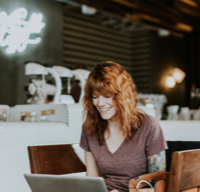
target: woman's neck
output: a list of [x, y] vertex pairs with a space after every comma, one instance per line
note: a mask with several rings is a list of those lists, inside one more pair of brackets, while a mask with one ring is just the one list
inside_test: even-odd
[[115, 117], [113, 118], [108, 120], [108, 126], [110, 130], [116, 129], [120, 129], [120, 125], [119, 118]]

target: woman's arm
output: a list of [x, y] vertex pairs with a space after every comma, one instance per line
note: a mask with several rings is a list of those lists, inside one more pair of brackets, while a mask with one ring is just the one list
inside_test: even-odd
[[148, 173], [151, 173], [159, 171], [166, 171], [166, 164], [165, 151], [166, 150], [162, 151], [159, 153], [152, 156], [149, 156], [147, 161], [148, 165]]
[[[99, 172], [94, 158], [91, 152], [85, 151], [85, 155], [86, 169], [87, 172], [86, 176], [97, 177], [99, 176]], [[109, 192], [119, 192], [119, 191], [115, 189], [111, 191]]]
[[97, 167], [96, 162], [91, 152], [85, 151], [85, 161], [87, 174], [85, 175], [93, 177], [97, 177], [99, 176], [99, 172]]

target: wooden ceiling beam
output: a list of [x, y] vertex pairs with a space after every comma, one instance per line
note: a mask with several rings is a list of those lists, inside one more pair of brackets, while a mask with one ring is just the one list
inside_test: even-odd
[[195, 3], [199, 5], [200, 8], [200, 1], [198, 0], [193, 0]]
[[181, 29], [186, 32], [191, 33], [193, 31], [193, 27], [189, 25], [182, 23], [177, 23], [176, 27], [181, 30]]
[[193, 27], [185, 24], [183, 23], [178, 23], [175, 25], [171, 25], [160, 20], [156, 18], [153, 18], [147, 15], [141, 14], [142, 19], [149, 20], [147, 21], [153, 22], [159, 24], [164, 28], [165, 28], [181, 32], [184, 32], [189, 33], [193, 31]]
[[[181, 11], [175, 8], [171, 5], [169, 6], [166, 1], [151, 1], [152, 7], [153, 5], [156, 9], [160, 9], [164, 10], [169, 13], [175, 17], [180, 19], [183, 20], [184, 18], [185, 22], [191, 22], [192, 18], [194, 20], [197, 22], [198, 22], [200, 21], [196, 21], [196, 19], [191, 16], [187, 16], [187, 18], [185, 18], [185, 14]], [[171, 2], [173, 2], [172, 0]]]
[[181, 1], [174, 1], [174, 7], [178, 10], [179, 10], [184, 13], [186, 14], [194, 17], [195, 20], [197, 18], [200, 19], [200, 8], [198, 7], [193, 7], [189, 6]]
[[[196, 29], [200, 31], [200, 28], [199, 23], [193, 21], [195, 20], [191, 19], [187, 19], [182, 11], [172, 8], [168, 5], [164, 6], [166, 4], [159, 2], [161, 1], [144, 1], [146, 2], [137, 1], [117, 0], [113, 0], [101, 1], [101, 3], [100, 4], [98, 0], [73, 0], [76, 2], [97, 8], [98, 9], [123, 17], [126, 17], [126, 15], [132, 15], [131, 18], [134, 22], [135, 21], [142, 23], [145, 21], [149, 21], [151, 25], [159, 25], [164, 28], [176, 31], [181, 33], [181, 32], [185, 33], [190, 32], [194, 29]], [[182, 2], [180, 2], [186, 6], [188, 6]], [[139, 13], [141, 15], [136, 15]], [[161, 7], [160, 9], [157, 7]], [[160, 3], [155, 3], [158, 2]]]
[[198, 8], [199, 7], [198, 3], [194, 2], [196, 1], [188, 0], [179, 0], [186, 4], [190, 6], [192, 6]]
[[136, 5], [135, 5], [132, 3], [128, 1], [122, 0], [110, 0], [112, 1], [123, 5], [136, 9], [140, 8]]
[[[189, 19], [185, 17], [185, 14], [184, 14], [179, 11], [169, 7], [170, 6], [164, 6], [167, 8], [163, 9], [164, 5], [161, 5], [160, 2], [161, 1], [145, 1], [145, 3], [140, 1], [138, 1], [136, 2], [139, 8], [137, 11], [148, 15], [152, 17], [158, 18], [164, 22], [174, 25], [174, 24], [179, 22], [187, 24], [192, 26], [200, 30], [199, 23], [199, 19], [196, 23], [194, 18], [189, 16]], [[159, 7], [161, 8], [159, 10], [158, 6]], [[178, 14], [180, 15], [177, 15]]]
[[[78, 3], [87, 5], [98, 9], [109, 13], [113, 13], [112, 14], [124, 17], [124, 15], [125, 15], [127, 11], [126, 10], [123, 6], [118, 6], [118, 4], [113, 4], [112, 2], [108, 1], [101, 1], [101, 3], [99, 3], [99, 0], [73, 0], [74, 2], [78, 2]], [[131, 8], [130, 9], [131, 11]]]
[[[177, 28], [174, 27], [174, 28], [169, 25], [168, 24], [168, 28], [166, 26], [167, 24], [162, 22], [155, 18], [142, 15], [142, 17], [141, 18], [141, 14], [133, 14], [131, 15], [130, 13], [126, 12], [120, 12], [120, 15], [118, 11], [118, 15], [131, 19], [137, 23], [140, 24], [149, 29], [158, 31], [161, 28], [167, 29], [169, 30], [171, 34], [179, 38], [183, 38], [184, 36], [184, 35], [178, 32]], [[93, 1], [87, 0], [74, 0], [82, 4], [87, 4], [85, 5], [91, 6], [104, 11], [106, 11], [107, 9], [108, 12], [116, 14], [116, 10], [114, 10], [119, 7], [115, 6], [117, 5], [113, 6], [113, 3], [112, 5], [112, 9], [113, 7], [116, 8], [114, 9], [110, 10], [111, 9], [107, 6], [109, 5], [104, 2], [104, 4], [102, 0], [101, 6], [98, 6], [96, 1], [92, 0]], [[151, 22], [151, 24], [147, 23], [146, 21], [147, 20], [150, 20]], [[117, 2], [121, 2], [121, 0], [114, 0]], [[122, 4], [127, 6], [128, 4], [123, 2], [124, 3]], [[134, 6], [135, 9], [136, 8], [138, 8], [138, 6]], [[106, 10], [105, 10], [105, 6], [106, 6]], [[180, 31], [183, 32], [183, 30]], [[145, 19], [143, 18], [146, 18], [146, 20]], [[121, 5], [120, 7], [122, 7]], [[132, 7], [133, 8], [133, 6], [130, 7]], [[156, 25], [155, 23], [156, 21]], [[123, 9], [124, 11], [124, 8]], [[158, 25], [159, 24], [161, 25]]]
[[125, 15], [128, 17], [132, 19], [133, 20], [135, 20], [144, 23], [142, 22], [148, 21], [152, 23], [156, 23], [157, 27], [159, 24], [160, 28], [164, 28], [170, 30], [176, 31], [179, 32], [188, 33], [192, 32], [193, 28], [190, 26], [182, 23], [178, 23], [174, 25], [169, 25], [171, 24], [166, 23], [161, 20], [157, 18], [154, 18], [148, 15], [144, 14], [136, 13], [138, 14], [129, 15]]
[[141, 24], [148, 29], [151, 30], [157, 31], [161, 29], [168, 30], [170, 33], [172, 35], [179, 38], [184, 38], [185, 35], [182, 33], [180, 33], [172, 29], [168, 29], [163, 27], [162, 29], [160, 25], [156, 25], [155, 22], [152, 26], [152, 24], [147, 22], [143, 20], [142, 19], [139, 15], [139, 14], [137, 15], [133, 15], [129, 16], [131, 15], [125, 15], [129, 18], [133, 18], [132, 19], [140, 24]]

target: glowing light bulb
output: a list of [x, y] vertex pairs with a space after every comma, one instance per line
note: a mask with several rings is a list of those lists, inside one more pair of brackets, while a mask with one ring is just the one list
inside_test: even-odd
[[34, 39], [30, 39], [30, 35], [34, 33], [38, 35], [45, 26], [45, 24], [46, 23], [42, 22], [44, 16], [40, 13], [33, 13], [31, 16], [29, 21], [24, 20], [27, 18], [28, 14], [27, 10], [24, 8], [20, 8], [11, 13], [8, 17], [7, 13], [3, 12], [0, 13], [0, 46], [5, 47], [6, 47], [6, 51], [8, 54], [12, 54], [16, 52], [16, 51], [21, 52], [23, 52], [26, 48], [28, 44], [38, 44], [41, 40], [40, 36]]
[[185, 73], [181, 70], [178, 68], [174, 68], [172, 72], [172, 75], [178, 83], [181, 83], [185, 76]]
[[174, 78], [171, 76], [167, 76], [166, 79], [166, 86], [170, 88], [173, 88], [174, 87], [176, 83]]

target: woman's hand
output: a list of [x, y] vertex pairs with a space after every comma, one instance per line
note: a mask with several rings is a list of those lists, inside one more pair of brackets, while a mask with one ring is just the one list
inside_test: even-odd
[[119, 191], [115, 189], [111, 191], [109, 192], [119, 192]]

